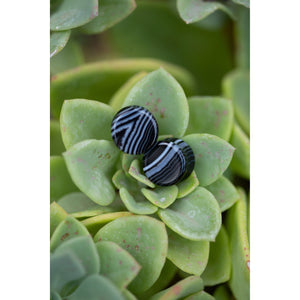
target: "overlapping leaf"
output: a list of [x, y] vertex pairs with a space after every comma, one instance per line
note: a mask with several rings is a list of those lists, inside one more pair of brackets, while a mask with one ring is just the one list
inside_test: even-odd
[[82, 27], [81, 30], [85, 33], [92, 34], [96, 34], [101, 32], [111, 27], [122, 20], [130, 14], [136, 7], [135, 0], [99, 0], [99, 12], [97, 17], [96, 17], [90, 22]]
[[192, 193], [174, 203], [166, 209], [159, 209], [158, 213], [160, 217], [166, 225], [181, 236], [187, 239], [197, 241], [206, 240], [213, 241], [220, 230], [221, 224], [221, 212], [217, 201], [209, 191], [202, 187], [197, 187]]
[[227, 233], [225, 228], [222, 226], [218, 235], [215, 242], [210, 242], [210, 247], [208, 263], [204, 272], [201, 276], [204, 282], [205, 286], [217, 285], [224, 282], [228, 281], [230, 277], [231, 267], [231, 253], [229, 247], [229, 242]]
[[181, 299], [186, 296], [193, 294], [202, 290], [204, 286], [203, 287], [203, 282], [201, 278], [195, 276], [191, 276], [178, 282], [174, 285], [165, 290], [162, 291], [156, 294], [149, 299], [152, 300], [174, 300]]
[[229, 165], [233, 155], [235, 148], [225, 141], [218, 137], [213, 135], [205, 134], [191, 134], [182, 138], [192, 149], [195, 156], [195, 169], [200, 186], [206, 186], [216, 181], [222, 175]]
[[50, 91], [50, 102], [51, 112], [54, 117], [58, 118], [60, 114], [62, 103], [67, 99], [93, 99], [104, 103], [108, 103], [114, 93], [132, 76], [138, 72], [143, 71], [148, 72], [153, 71], [162, 66], [167, 71], [178, 80], [187, 94], [192, 93], [195, 88], [195, 82], [193, 76], [183, 68], [159, 60], [151, 59], [121, 59], [117, 60], [111, 60], [85, 64], [76, 68], [57, 74], [51, 78]]
[[177, 81], [166, 71], [161, 68], [148, 74], [144, 77], [131, 89], [124, 102], [122, 107], [133, 105], [138, 105], [146, 108], [153, 114], [157, 121], [159, 128], [159, 135], [170, 134], [179, 137], [183, 135], [188, 125], [189, 111], [187, 100], [184, 91]]
[[101, 205], [108, 205], [113, 202], [115, 195], [115, 191], [111, 181], [114, 164], [115, 164], [119, 155], [119, 151], [113, 142], [111, 142], [104, 140], [85, 140], [76, 144], [63, 154], [69, 172], [74, 182], [82, 192], [86, 194], [91, 200]]
[[190, 112], [189, 123], [186, 134], [197, 133], [205, 133], [215, 135], [227, 141], [228, 141], [231, 134], [233, 123], [233, 108], [231, 100], [219, 97], [196, 97], [196, 96], [188, 99], [189, 108]]
[[74, 217], [77, 218], [89, 217], [97, 215], [103, 213], [112, 211], [112, 208], [105, 206], [101, 206], [92, 201], [84, 194], [80, 192], [73, 192], [75, 193], [71, 193], [64, 196], [58, 200], [58, 204]]
[[236, 124], [235, 123], [233, 130], [232, 137], [231, 135], [230, 143], [236, 148], [236, 152], [233, 158], [230, 166], [234, 172], [235, 172], [242, 177], [249, 179], [250, 177], [250, 141], [248, 137], [240, 127]]
[[87, 275], [99, 273], [100, 269], [100, 260], [94, 242], [90, 236], [79, 236], [75, 238], [70, 239], [63, 243], [58, 246], [55, 251], [55, 254], [62, 254], [67, 253], [65, 254], [72, 253], [77, 257], [84, 268]]
[[79, 142], [90, 139], [105, 140], [111, 140], [111, 132], [110, 128], [114, 113], [111, 107], [97, 101], [82, 99], [64, 100], [60, 116], [60, 122], [62, 138], [66, 149], [67, 149]]
[[136, 292], [141, 292], [147, 290], [157, 280], [165, 262], [167, 251], [168, 240], [166, 230], [164, 224], [156, 220], [156, 219], [145, 216], [128, 216], [113, 221], [101, 228], [94, 238], [95, 242], [102, 241], [110, 241], [114, 242], [130, 253], [142, 267], [142, 269], [134, 280], [129, 286], [129, 290]]
[[59, 205], [55, 202], [52, 202], [50, 206], [50, 235], [51, 237], [53, 233], [56, 228], [66, 217], [68, 215], [66, 211]]
[[168, 230], [168, 236], [169, 240], [168, 253], [167, 257], [179, 268], [185, 272], [195, 275], [200, 276], [205, 269], [208, 261], [209, 251], [209, 241], [194, 241], [188, 240], [184, 238], [172, 231]]
[[50, 58], [56, 55], [57, 54], [64, 48], [68, 41], [70, 36], [70, 31], [68, 30], [64, 31], [58, 32], [51, 32], [50, 39]]
[[247, 232], [247, 204], [245, 192], [240, 188], [239, 189], [240, 198], [238, 201], [228, 212], [228, 216], [226, 222], [226, 227], [228, 231], [229, 237], [229, 241], [231, 250], [232, 262], [232, 274], [229, 283], [231, 289], [234, 295], [238, 299], [250, 299], [250, 257], [249, 238]]
[[226, 177], [222, 176], [216, 181], [210, 185], [206, 187], [215, 197], [219, 204], [222, 212], [226, 210], [232, 206], [239, 198], [239, 194], [234, 186]]
[[96, 300], [100, 299], [107, 300], [112, 300], [110, 299], [119, 300], [124, 300], [121, 293], [115, 285], [111, 281], [107, 279], [103, 276], [98, 274], [94, 274], [87, 277], [80, 285], [75, 291], [75, 292], [64, 298], [67, 300], [84, 300], [82, 299]]
[[83, 1], [79, 0], [63, 0], [56, 10], [51, 14], [50, 21], [50, 29], [54, 31], [59, 31], [66, 30], [78, 27], [83, 25], [89, 22], [98, 15], [98, 0], [87, 0]]
[[222, 3], [215, 1], [193, 0], [177, 0], [177, 8], [179, 12], [180, 16], [187, 24], [196, 22], [201, 20], [205, 18], [217, 10], [221, 10], [228, 14], [229, 16], [233, 17], [233, 15], [231, 11], [227, 6], [222, 4]]
[[89, 233], [87, 229], [78, 221], [74, 218], [70, 216], [66, 216], [66, 218], [58, 225], [53, 234], [50, 241], [50, 249], [51, 251], [55, 250], [58, 246], [64, 242], [77, 237], [80, 236], [89, 236]]
[[249, 135], [250, 129], [250, 80], [249, 71], [241, 70], [238, 69], [231, 72], [223, 79], [223, 93], [225, 97], [232, 100], [234, 108], [235, 116], [238, 122], [247, 134]]
[[86, 275], [86, 271], [78, 258], [73, 253], [69, 252], [61, 253], [51, 254], [50, 261], [50, 288], [52, 292], [60, 293], [64, 286], [69, 283], [76, 280], [81, 279]]
[[96, 248], [102, 263], [101, 268], [101, 274], [112, 281], [117, 287], [121, 289], [126, 288], [129, 283], [135, 278], [140, 271], [141, 267], [133, 257], [126, 251], [115, 243], [108, 241], [103, 241], [96, 243]]

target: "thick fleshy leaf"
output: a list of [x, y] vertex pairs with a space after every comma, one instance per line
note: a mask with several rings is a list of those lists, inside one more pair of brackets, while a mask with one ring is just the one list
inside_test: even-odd
[[56, 74], [78, 66], [84, 63], [84, 56], [82, 48], [81, 50], [81, 45], [76, 40], [72, 39], [71, 39], [60, 53], [54, 57], [51, 58], [50, 63], [50, 73], [52, 76]]
[[[83, 52], [81, 46], [78, 41], [72, 39], [71, 38], [63, 49], [63, 51], [61, 51], [56, 55], [53, 57], [51, 57], [50, 64], [50, 72], [51, 76], [53, 76], [58, 73], [65, 71], [69, 69], [77, 67], [82, 64], [84, 63], [84, 57]], [[56, 34], [60, 34], [60, 32], [53, 32]]]
[[233, 182], [235, 178], [234, 179], [234, 175], [232, 170], [229, 166], [229, 168], [227, 168], [223, 174], [224, 178], [225, 177], [232, 182]]
[[210, 247], [208, 263], [204, 272], [201, 276], [204, 282], [205, 286], [210, 286], [217, 285], [224, 282], [228, 281], [230, 277], [231, 265], [231, 255], [230, 251], [229, 246], [228, 236], [225, 228], [222, 226], [218, 235], [215, 242], [210, 242]]
[[69, 240], [78, 236], [88, 236], [90, 235], [87, 229], [78, 221], [74, 218], [70, 216], [67, 216], [57, 227], [54, 232], [51, 238], [50, 243], [50, 250], [52, 251], [54, 250], [61, 244], [65, 241]]
[[121, 289], [126, 288], [131, 281], [135, 278], [140, 271], [141, 267], [133, 257], [125, 250], [115, 243], [108, 241], [102, 241], [97, 243], [96, 242], [96, 246], [98, 254], [102, 263], [101, 268], [101, 274], [113, 282], [117, 287]]
[[142, 159], [142, 155], [132, 155], [124, 153], [122, 153], [122, 167], [124, 171], [128, 173], [132, 162], [137, 159], [141, 161]]
[[143, 72], [143, 71], [134, 75], [120, 87], [120, 88], [112, 97], [109, 103], [112, 108], [116, 111], [119, 111], [121, 108], [127, 95], [134, 85], [144, 77], [147, 75], [147, 72]]
[[[131, 195], [134, 195], [134, 201], [141, 202], [145, 202], [145, 198], [141, 192], [141, 188], [145, 187], [145, 185], [139, 181], [138, 181], [122, 169], [120, 169], [113, 175], [112, 180], [116, 188], [119, 190], [124, 187]], [[124, 198], [123, 200], [121, 196], [120, 199], [124, 206]], [[120, 192], [118, 195], [120, 196]], [[128, 201], [132, 202], [131, 200]], [[126, 203], [126, 198], [125, 201]]]
[[248, 179], [250, 178], [250, 142], [248, 137], [243, 131], [237, 124], [235, 124], [233, 130], [232, 136], [231, 137], [230, 142], [236, 149], [236, 151], [234, 155], [231, 163], [230, 166], [231, 169], [240, 176], [245, 178]]
[[131, 89], [124, 102], [123, 106], [137, 105], [145, 107], [153, 114], [157, 121], [159, 128], [159, 135], [169, 134], [173, 134], [174, 136], [181, 137], [184, 133], [188, 125], [189, 111], [187, 100], [184, 91], [177, 81], [166, 71], [162, 68], [159, 69], [148, 74], [143, 78]]
[[82, 221], [82, 223], [89, 231], [93, 236], [101, 227], [102, 227], [106, 224], [112, 221], [121, 217], [133, 215], [132, 214], [131, 212], [115, 212], [113, 213], [108, 213], [100, 215], [98, 215], [94, 217], [88, 218]]
[[199, 184], [199, 182], [196, 174], [194, 170], [189, 177], [183, 181], [178, 184], [177, 185], [178, 189], [178, 193], [177, 198], [182, 198], [184, 197], [193, 191]]
[[131, 164], [129, 170], [129, 174], [138, 181], [148, 186], [149, 187], [154, 188], [155, 186], [155, 184], [150, 181], [142, 172], [140, 161], [137, 159], [135, 159]]
[[122, 187], [127, 189], [129, 191], [134, 192], [138, 192], [140, 188], [139, 185], [139, 183], [133, 178], [124, 172], [124, 171], [120, 169], [113, 175], [112, 180], [115, 186], [119, 191]]
[[69, 193], [78, 191], [78, 189], [74, 183], [73, 182], [69, 174], [64, 160], [63, 157], [59, 156], [51, 156], [50, 159], [50, 200], [51, 202], [56, 201], [63, 196]]
[[221, 212], [217, 201], [209, 191], [202, 187], [197, 187], [192, 193], [174, 203], [168, 209], [161, 209], [157, 212], [166, 225], [181, 236], [187, 239], [197, 241], [205, 240], [214, 241], [221, 227]]
[[207, 264], [209, 255], [209, 241], [194, 241], [188, 240], [184, 238], [172, 231], [168, 229], [168, 236], [169, 240], [168, 251], [167, 257], [180, 269], [187, 273], [199, 276], [203, 273]]
[[65, 151], [65, 147], [62, 140], [60, 129], [60, 125], [58, 121], [52, 120], [50, 122], [50, 154], [51, 156], [60, 155]]
[[189, 123], [186, 134], [195, 133], [206, 133], [215, 135], [227, 141], [229, 140], [231, 134], [233, 123], [233, 109], [232, 102], [224, 98], [218, 97], [202, 97], [196, 96], [188, 99], [189, 109], [190, 112]]
[[183, 299], [185, 300], [214, 300], [215, 298], [211, 295], [205, 292], [205, 291], [201, 291], [199, 292], [194, 294], [186, 298]]
[[156, 187], [156, 188], [152, 190], [144, 188], [141, 190], [144, 196], [152, 203], [157, 206], [161, 208], [166, 208], [172, 204], [177, 198], [178, 192], [178, 188], [175, 184], [171, 186], [163, 187]]
[[177, 268], [171, 261], [167, 259], [162, 270], [160, 275], [156, 282], [151, 287], [151, 288], [146, 291], [142, 292], [141, 294], [137, 294], [138, 298], [141, 299], [148, 299], [153, 295], [157, 293], [168, 286], [171, 281], [174, 277], [178, 269]]
[[124, 300], [121, 293], [113, 283], [109, 280], [102, 276], [97, 274], [89, 275], [72, 294], [64, 298], [66, 300], [84, 300], [82, 299], [91, 300], [100, 300], [98, 299], [105, 300]]
[[223, 89], [223, 93], [225, 97], [232, 100], [234, 108], [234, 113], [237, 120], [245, 132], [249, 135], [250, 131], [250, 78], [249, 71], [241, 70], [237, 69], [237, 70], [230, 72], [224, 79], [222, 83]]
[[70, 214], [76, 212], [80, 212], [80, 211], [99, 208], [99, 205], [92, 201], [84, 194], [80, 192], [75, 192], [66, 195], [59, 199], [57, 203], [63, 208]]
[[[193, 25], [202, 29], [205, 30], [215, 31], [223, 29], [228, 24], [229, 20], [228, 16], [222, 11], [220, 10], [216, 10], [215, 12], [209, 15], [205, 18], [198, 22], [195, 22]], [[190, 25], [189, 28], [191, 27]]]
[[197, 22], [205, 18], [216, 11], [217, 10], [221, 10], [228, 14], [229, 16], [233, 17], [233, 15], [230, 9], [221, 3], [215, 1], [193, 0], [177, 0], [177, 8], [179, 12], [180, 16], [187, 24]]
[[108, 207], [112, 209], [112, 211], [116, 212], [125, 211], [127, 210], [122, 201], [118, 193], [116, 193], [116, 196], [114, 200]]
[[155, 70], [161, 66], [176, 78], [182, 86], [187, 94], [192, 94], [195, 88], [195, 83], [191, 74], [183, 69], [172, 64], [166, 63], [162, 61], [151, 59], [123, 59], [121, 60], [109, 60], [86, 64], [76, 68], [52, 76], [50, 87], [50, 104], [51, 112], [54, 117], [58, 118], [60, 114], [62, 103], [67, 99], [73, 99], [78, 98], [87, 99], [91, 99], [107, 103], [118, 89], [132, 76], [138, 72], [142, 71], [149, 72]]
[[184, 137], [183, 139], [192, 149], [194, 153], [195, 157], [195, 169], [200, 186], [205, 186], [209, 185], [218, 179], [222, 175], [229, 165], [233, 155], [235, 148], [225, 141], [218, 137], [213, 135], [205, 134], [192, 134]]
[[70, 282], [81, 279], [86, 275], [86, 271], [78, 258], [71, 252], [65, 252], [63, 253], [51, 254], [50, 259], [50, 290], [60, 293], [63, 287]]
[[83, 193], [87, 195], [91, 200], [100, 205], [108, 205], [113, 202], [115, 195], [115, 190], [112, 184], [111, 179], [112, 172], [120, 152], [113, 142], [102, 140], [86, 140], [72, 146], [68, 151], [63, 154], [68, 169], [73, 181]]
[[150, 203], [147, 201], [137, 202], [134, 197], [127, 189], [122, 187], [120, 190], [120, 196], [124, 204], [129, 211], [135, 214], [141, 214], [143, 215], [152, 214], [156, 212], [158, 208], [154, 205]]
[[250, 0], [231, 0], [234, 2], [238, 4], [244, 5], [245, 7], [250, 8]]
[[234, 186], [226, 177], [222, 176], [216, 181], [210, 185], [205, 188], [210, 191], [214, 196], [218, 202], [220, 206], [221, 212], [222, 212], [226, 210], [232, 206], [239, 198], [239, 194]]
[[62, 254], [71, 252], [77, 257], [85, 269], [87, 275], [101, 272], [100, 271], [100, 260], [94, 243], [92, 238], [88, 236], [81, 236], [74, 238], [67, 241], [58, 246], [55, 251], [55, 254], [59, 253]]
[[63, 31], [59, 32], [51, 32], [50, 37], [50, 58], [51, 58], [61, 51], [64, 48], [68, 41], [70, 36], [71, 31]]
[[125, 300], [137, 300], [136, 296], [129, 291], [130, 290], [125, 289], [122, 291], [122, 295]]
[[80, 29], [85, 33], [92, 34], [96, 34], [102, 32], [107, 29], [111, 27], [122, 20], [130, 14], [136, 7], [135, 0], [99, 0], [99, 12], [97, 17], [87, 24]]
[[67, 216], [68, 215], [66, 211], [59, 205], [55, 202], [52, 202], [50, 206], [50, 235], [51, 237], [53, 233], [56, 228]]
[[249, 299], [250, 295], [250, 252], [249, 239], [247, 233], [247, 204], [245, 192], [239, 187], [238, 191], [240, 195], [240, 198], [234, 206], [228, 211], [226, 221], [226, 226], [229, 237], [229, 241], [231, 250], [232, 262], [232, 268], [231, 277], [229, 281], [229, 285], [236, 299]]
[[199, 277], [193, 276], [191, 276], [178, 282], [174, 285], [169, 288], [158, 293], [151, 297], [150, 300], [173, 300], [182, 299], [182, 298], [190, 295], [200, 291], [203, 289], [203, 280]]
[[129, 290], [135, 293], [144, 291], [151, 287], [158, 278], [165, 262], [168, 244], [168, 239], [165, 227], [163, 223], [153, 218], [145, 216], [128, 216], [113, 221], [101, 228], [94, 238], [95, 242], [106, 240], [114, 242], [130, 253], [142, 267], [142, 269], [134, 280], [129, 286]]
[[232, 296], [226, 285], [220, 285], [222, 286], [218, 286], [215, 291], [213, 295], [214, 296], [216, 300], [231, 300], [232, 298]]
[[110, 106], [97, 101], [81, 99], [64, 100], [60, 116], [60, 122], [62, 137], [66, 149], [68, 149], [75, 144], [88, 139], [107, 140], [112, 140], [111, 135], [111, 123], [114, 116], [114, 112]]
[[64, 0], [58, 8], [51, 14], [50, 19], [50, 29], [54, 31], [60, 31], [75, 28], [83, 25], [89, 22], [98, 15], [98, 0], [87, 0], [83, 1], [79, 0]]
[[101, 214], [103, 213], [112, 211], [113, 210], [109, 207], [101, 206], [97, 204], [91, 200], [84, 194], [80, 192], [75, 192], [66, 195], [59, 199], [57, 203], [75, 218], [90, 217]]

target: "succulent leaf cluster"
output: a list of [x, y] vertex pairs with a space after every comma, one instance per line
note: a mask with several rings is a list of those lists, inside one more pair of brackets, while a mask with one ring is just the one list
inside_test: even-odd
[[[157, 59], [143, 58], [117, 59], [85, 64], [73, 69], [55, 74], [51, 79], [50, 168], [50, 201], [51, 299], [99, 299], [139, 299], [231, 299], [232, 293], [236, 299], [249, 299], [249, 202], [245, 190], [236, 184], [236, 177], [249, 181], [249, 72], [241, 54], [241, 64], [223, 78], [221, 96], [198, 96], [198, 82], [190, 72], [177, 65]], [[129, 105], [140, 105], [151, 111], [159, 124], [159, 139], [170, 137], [182, 138], [194, 151], [196, 161], [194, 170], [188, 178], [178, 184], [167, 187], [155, 186], [142, 172], [142, 157], [122, 153], [112, 141], [110, 130], [112, 119], [119, 109]], [[218, 9], [225, 11], [236, 17], [230, 9], [230, 1], [183, 1], [177, 0], [177, 8], [182, 19], [193, 18], [187, 22], [197, 22]], [[196, 2], [207, 7], [207, 15], [190, 16]], [[53, 1], [53, 16], [66, 6], [68, 1]], [[100, 24], [96, 17], [91, 22], [79, 25], [83, 31]], [[68, 35], [71, 28], [60, 27], [59, 34]], [[248, 7], [250, 1], [231, 1]], [[108, 1], [98, 1], [103, 5]]]
[[79, 0], [50, 0], [50, 7], [51, 12], [50, 21], [50, 57], [53, 57], [63, 49], [69, 40], [72, 30], [76, 29], [85, 34], [96, 34], [104, 31], [119, 22], [130, 14], [135, 9], [136, 5], [135, 0], [87, 0], [83, 1]]
[[[124, 280], [128, 283], [120, 288], [122, 292], [129, 283], [129, 290], [137, 295], [147, 291], [157, 280], [167, 260], [180, 270], [187, 274], [190, 279], [202, 275], [203, 284], [213, 285], [227, 281], [230, 276], [231, 259], [227, 229], [222, 224], [222, 213], [230, 208], [241, 198], [241, 194], [223, 174], [231, 162], [235, 149], [228, 141], [234, 124], [233, 102], [223, 97], [192, 97], [188, 100], [181, 86], [172, 75], [163, 69], [163, 67], [149, 73], [133, 84], [124, 98], [123, 102], [114, 100], [114, 109], [110, 105], [98, 101], [82, 99], [64, 100], [60, 115], [60, 130], [62, 141], [66, 150], [62, 156], [51, 157], [52, 197], [53, 224], [58, 226], [52, 230], [51, 245], [55, 261], [56, 253], [66, 244], [78, 240], [78, 236], [93, 237], [96, 247], [101, 246], [103, 241], [114, 247], [128, 258], [136, 268], [131, 280]], [[141, 170], [141, 157], [122, 153], [111, 140], [110, 125], [116, 110], [126, 105], [139, 105], [147, 108], [153, 113], [158, 122], [161, 136], [179, 136], [192, 147], [196, 158], [195, 168], [191, 176], [179, 184], [168, 187], [157, 187], [147, 179]], [[100, 280], [102, 274], [114, 282], [116, 278], [105, 275], [109, 271], [101, 266], [96, 279], [95, 275], [88, 279], [82, 275], [79, 285], [74, 293], [82, 286], [88, 286], [89, 280]], [[109, 259], [104, 255], [104, 263], [116, 261], [124, 262], [118, 258]], [[121, 89], [128, 89], [129, 80]], [[125, 269], [124, 273], [127, 278], [131, 273]], [[57, 181], [57, 176], [67, 179]]]

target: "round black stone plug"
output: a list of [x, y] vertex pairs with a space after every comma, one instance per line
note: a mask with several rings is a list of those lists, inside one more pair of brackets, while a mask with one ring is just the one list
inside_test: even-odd
[[157, 122], [151, 112], [144, 108], [139, 106], [129, 106], [122, 109], [116, 114], [112, 122], [111, 128], [111, 132], [113, 140], [118, 148], [122, 151], [129, 154], [136, 155], [143, 154], [147, 152], [156, 142], [158, 137], [158, 127]]
[[194, 168], [195, 163], [195, 159], [194, 154], [190, 146], [181, 139], [172, 138], [168, 138], [158, 142], [144, 155], [143, 160], [143, 170], [147, 178], [155, 184], [161, 186], [167, 186], [175, 184], [185, 179], [190, 175]]

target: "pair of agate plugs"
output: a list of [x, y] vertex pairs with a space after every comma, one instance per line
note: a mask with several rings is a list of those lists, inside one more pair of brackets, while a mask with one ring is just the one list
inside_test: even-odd
[[194, 169], [195, 159], [193, 152], [190, 146], [182, 140], [177, 138], [168, 138], [158, 141], [158, 124], [152, 113], [143, 107], [134, 105], [123, 108], [116, 114], [112, 122], [111, 129], [112, 138], [117, 147], [122, 151], [128, 154], [135, 155], [143, 154], [143, 170], [146, 176], [150, 181], [159, 186], [169, 186], [180, 182], [188, 177]]

